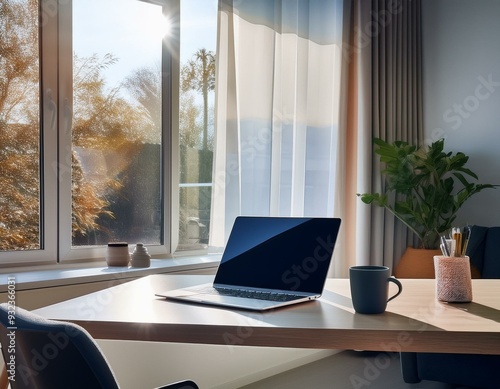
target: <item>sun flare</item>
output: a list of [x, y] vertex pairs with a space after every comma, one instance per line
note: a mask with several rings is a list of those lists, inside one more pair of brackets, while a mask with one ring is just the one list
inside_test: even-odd
[[160, 38], [161, 39], [168, 36], [172, 34], [172, 24], [171, 20], [160, 12], [157, 12], [150, 19], [144, 22], [144, 28], [147, 35], [151, 37], [156, 39]]

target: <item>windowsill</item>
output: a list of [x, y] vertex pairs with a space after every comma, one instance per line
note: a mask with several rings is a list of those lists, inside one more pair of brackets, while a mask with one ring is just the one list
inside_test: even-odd
[[59, 286], [70, 285], [101, 281], [118, 280], [140, 277], [152, 274], [165, 273], [170, 273], [211, 268], [217, 267], [220, 261], [221, 255], [210, 254], [210, 255], [180, 257], [165, 259], [151, 259], [151, 266], [147, 268], [117, 267], [109, 267], [104, 264], [92, 267], [69, 267], [53, 269], [41, 268], [37, 270], [23, 271], [8, 272], [1, 271], [4, 273], [0, 279], [0, 292], [6, 292], [9, 278], [13, 277], [16, 291]]

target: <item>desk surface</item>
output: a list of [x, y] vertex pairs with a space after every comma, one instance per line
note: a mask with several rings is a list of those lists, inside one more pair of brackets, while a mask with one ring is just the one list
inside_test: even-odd
[[434, 280], [402, 280], [403, 290], [402, 295], [389, 302], [386, 313], [375, 315], [354, 314], [350, 297], [349, 282], [345, 279], [328, 279], [322, 299], [264, 313], [239, 310], [232, 310], [173, 302], [153, 296], [157, 292], [211, 281], [213, 276], [169, 275], [153, 275], [34, 311], [48, 318], [72, 321], [83, 326], [97, 339], [113, 339], [230, 345], [333, 349], [356, 349], [386, 351], [415, 351], [496, 354], [500, 353], [500, 280], [473, 280], [473, 303], [448, 304], [437, 301], [434, 292]]

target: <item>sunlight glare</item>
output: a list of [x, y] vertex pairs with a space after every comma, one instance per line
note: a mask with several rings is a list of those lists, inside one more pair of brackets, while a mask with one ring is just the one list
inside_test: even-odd
[[154, 39], [161, 39], [167, 36], [171, 35], [172, 29], [172, 24], [170, 20], [160, 12], [155, 12], [153, 17], [143, 23], [144, 32], [149, 36]]

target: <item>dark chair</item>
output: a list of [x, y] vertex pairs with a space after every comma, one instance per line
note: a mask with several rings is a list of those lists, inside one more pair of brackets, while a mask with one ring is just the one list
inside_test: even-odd
[[500, 355], [455, 354], [435, 353], [415, 353], [401, 353], [401, 363], [403, 378], [406, 383], [417, 383], [422, 380], [437, 381], [449, 384], [474, 388], [491, 389], [496, 389], [500, 388], [500, 384], [498, 374], [500, 367]]
[[492, 227], [472, 226], [471, 235], [466, 254], [470, 257], [471, 266], [478, 272], [480, 278], [493, 279], [500, 279], [500, 227]]
[[[98, 346], [87, 331], [81, 327], [71, 323], [45, 319], [19, 307], [14, 308], [5, 303], [0, 305], [0, 342], [2, 346], [2, 354], [7, 367], [8, 377], [15, 377], [15, 381], [10, 380], [11, 389], [57, 389], [61, 388], [84, 389], [118, 389], [119, 386], [109, 365]], [[183, 381], [161, 387], [161, 389], [198, 389], [197, 385], [191, 381]]]
[[[401, 353], [401, 365], [403, 378], [406, 383], [417, 383], [423, 380], [437, 381], [450, 384], [477, 388], [492, 389], [500, 388], [500, 382], [498, 374], [500, 370], [500, 355], [455, 354], [437, 353]], [[491, 227], [473, 226], [467, 252], [470, 259], [473, 274], [481, 278], [500, 278], [500, 227]]]

